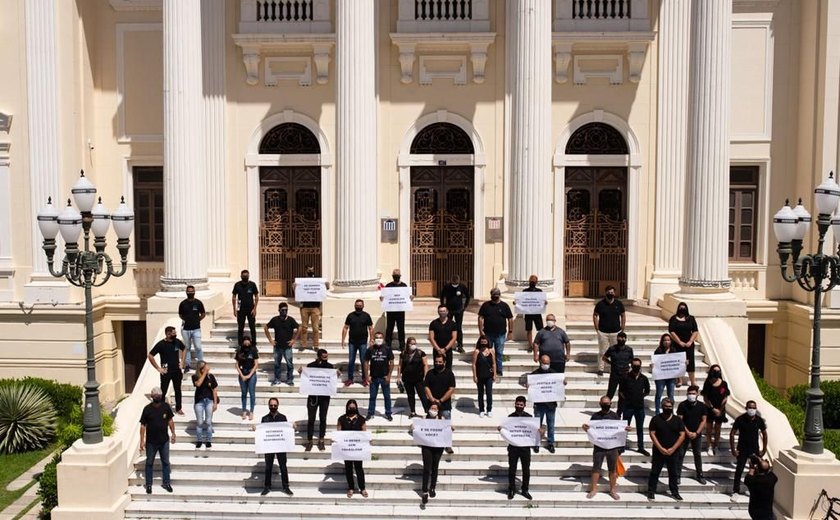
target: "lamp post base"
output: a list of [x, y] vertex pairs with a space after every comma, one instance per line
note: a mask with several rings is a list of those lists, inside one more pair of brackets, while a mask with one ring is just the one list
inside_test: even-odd
[[779, 479], [775, 489], [775, 502], [783, 518], [792, 520], [807, 519], [821, 489], [825, 489], [830, 496], [840, 496], [840, 462], [832, 452], [826, 451], [819, 455], [807, 453], [798, 448], [780, 451], [773, 466], [773, 471]]

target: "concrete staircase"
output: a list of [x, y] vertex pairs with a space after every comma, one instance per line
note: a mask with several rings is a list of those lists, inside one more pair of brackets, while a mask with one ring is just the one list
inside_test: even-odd
[[[239, 419], [239, 390], [232, 358], [237, 327], [231, 318], [221, 318], [214, 325], [212, 336], [204, 341], [204, 356], [219, 381], [221, 404], [214, 418], [213, 449], [195, 449], [192, 386], [184, 382], [184, 417], [176, 417], [178, 441], [171, 449], [173, 494], [161, 489], [158, 470], [151, 497], [143, 490], [143, 454], [137, 457], [129, 488], [132, 499], [125, 518], [181, 519], [186, 518], [459, 518], [667, 518], [671, 520], [705, 518], [748, 518], [746, 496], [730, 497], [734, 467], [729, 452], [703, 458], [707, 485], [697, 483], [689, 453], [680, 489], [684, 502], [678, 502], [663, 493], [650, 503], [644, 495], [651, 459], [629, 450], [622, 455], [628, 473], [619, 480], [620, 501], [613, 501], [605, 492], [586, 500], [592, 449], [580, 427], [598, 407], [599, 396], [605, 393], [608, 378], [595, 375], [596, 342], [591, 325], [591, 303], [568, 304], [567, 328], [572, 340], [572, 361], [567, 364], [567, 401], [557, 412], [556, 453], [550, 454], [544, 449], [531, 457], [531, 502], [518, 495], [507, 501], [507, 448], [495, 428], [512, 409], [515, 395], [526, 394], [523, 375], [535, 367], [524, 341], [506, 344], [505, 376], [494, 386], [494, 418], [479, 418], [468, 356], [477, 337], [475, 314], [467, 313], [464, 342], [468, 353], [456, 357], [454, 368], [458, 384], [454, 414], [454, 455], [443, 455], [436, 497], [422, 508], [419, 494], [422, 465], [419, 451], [408, 434], [407, 399], [392, 386], [394, 422], [385, 421], [381, 395], [377, 404], [379, 413], [367, 426], [373, 434], [374, 460], [364, 463], [369, 498], [346, 498], [343, 464], [330, 461], [329, 451], [304, 453], [302, 446], [288, 458], [293, 498], [277, 491], [261, 497], [264, 464], [261, 456], [255, 455], [250, 422]], [[304, 442], [306, 423], [305, 398], [285, 384], [272, 387], [273, 358], [260, 331], [261, 368], [258, 377], [256, 421], [267, 412], [266, 400], [272, 395], [280, 398], [280, 411], [295, 423], [300, 445]], [[666, 325], [661, 319], [628, 308], [628, 342], [646, 365]], [[419, 302], [407, 320], [407, 335], [418, 337], [418, 344], [429, 354], [427, 343], [428, 323], [436, 315], [434, 302]], [[333, 398], [328, 415], [327, 443], [347, 399], [355, 397], [364, 413], [369, 393], [357, 383]], [[346, 370], [346, 352], [338, 344], [321, 342], [342, 370]], [[314, 352], [294, 350], [296, 367], [314, 360]], [[707, 371], [701, 355], [697, 365], [698, 377]], [[667, 492], [667, 477], [663, 471], [659, 493]], [[262, 304], [261, 309], [276, 309], [276, 301]], [[648, 416], [652, 415], [654, 396], [650, 396]], [[683, 400], [685, 387], [678, 391], [677, 400]], [[271, 317], [259, 315], [260, 326]], [[598, 489], [607, 490], [605, 477]], [[635, 431], [629, 435], [635, 446]], [[728, 428], [721, 436], [728, 439]]]

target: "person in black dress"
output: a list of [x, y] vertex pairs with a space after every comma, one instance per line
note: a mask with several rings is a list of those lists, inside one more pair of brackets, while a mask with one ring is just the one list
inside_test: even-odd
[[425, 395], [424, 378], [428, 370], [428, 364], [425, 353], [418, 348], [416, 338], [409, 336], [406, 340], [406, 348], [402, 353], [400, 357], [400, 362], [398, 366], [398, 380], [402, 382], [407, 396], [410, 412], [410, 417], [421, 417], [416, 412], [416, 400], [415, 393], [419, 398], [424, 411], [427, 407]]
[[[364, 417], [359, 414], [356, 399], [349, 399], [346, 405], [346, 413], [338, 418], [337, 425], [337, 430], [342, 431], [366, 431], [366, 422]], [[354, 469], [359, 489], [362, 496], [367, 498], [368, 494], [365, 487], [365, 477], [362, 461], [349, 461], [344, 461], [345, 469], [345, 474], [348, 486], [347, 497], [351, 498], [355, 492]]]
[[703, 397], [707, 411], [706, 432], [708, 447], [708, 454], [711, 456], [716, 454], [719, 444], [721, 427], [722, 423], [728, 422], [726, 415], [726, 405], [727, 399], [730, 394], [727, 382], [723, 380], [720, 366], [716, 364], [710, 367], [701, 394]]
[[[477, 387], [478, 395], [479, 415], [482, 417], [492, 417], [493, 395], [492, 397], [493, 384], [496, 378], [496, 362], [494, 350], [490, 348], [489, 339], [481, 335], [472, 354], [472, 368], [473, 380]], [[486, 393], [487, 405], [485, 414], [485, 392]]]
[[[680, 302], [677, 307], [676, 314], [669, 319], [669, 325], [668, 330], [674, 343], [676, 344], [676, 352], [682, 351], [686, 353], [688, 377], [691, 385], [696, 385], [695, 372], [695, 343], [699, 334], [696, 320], [689, 312], [688, 305], [684, 302]], [[681, 387], [682, 382], [679, 378], [677, 382], [677, 387]]]

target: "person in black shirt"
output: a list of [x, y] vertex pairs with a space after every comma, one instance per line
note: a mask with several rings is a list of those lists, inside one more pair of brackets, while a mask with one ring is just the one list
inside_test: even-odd
[[630, 370], [622, 379], [619, 389], [620, 400], [624, 401], [623, 419], [630, 425], [632, 420], [635, 419], [637, 432], [637, 451], [642, 454], [648, 456], [649, 454], [644, 447], [644, 441], [645, 397], [649, 395], [650, 391], [650, 386], [647, 377], [641, 373], [641, 360], [633, 357]]
[[415, 394], [420, 400], [424, 411], [428, 408], [425, 395], [424, 378], [428, 370], [428, 365], [425, 353], [417, 347], [417, 343], [415, 337], [408, 337], [406, 341], [406, 348], [402, 353], [400, 357], [400, 362], [398, 366], [398, 377], [403, 383], [407, 396], [410, 412], [410, 418], [421, 416], [416, 413], [415, 402]]
[[[306, 452], [311, 451], [313, 444], [312, 444], [316, 414], [318, 414], [319, 426], [319, 438], [317, 446], [320, 451], [325, 451], [324, 439], [326, 431], [326, 421], [330, 400], [330, 396], [321, 396], [311, 395], [307, 397], [307, 411], [308, 415], [307, 428], [307, 440], [304, 446]], [[308, 364], [307, 367], [314, 368], [327, 368], [332, 369], [335, 367], [328, 361], [329, 357], [328, 352], [324, 349], [319, 349], [316, 353], [316, 360]], [[301, 372], [302, 368], [298, 370]]]
[[464, 353], [463, 344], [463, 334], [462, 330], [463, 322], [463, 315], [470, 302], [470, 293], [468, 287], [460, 282], [460, 275], [453, 275], [450, 284], [443, 287], [440, 294], [440, 304], [446, 307], [448, 311], [448, 315], [454, 322], [456, 328], [457, 338], [457, 348], [460, 353]]
[[[426, 505], [429, 497], [436, 498], [436, 485], [438, 478], [439, 463], [444, 450], [444, 448], [427, 446], [421, 446], [421, 452], [423, 464], [422, 481], [422, 503]], [[426, 419], [443, 420], [443, 416], [439, 412], [438, 405], [431, 403], [426, 415]], [[413, 423], [409, 429], [409, 434], [413, 434]]]
[[[434, 356], [434, 369], [427, 372], [424, 382], [427, 401], [429, 406], [433, 403], [438, 405], [441, 415], [446, 419], [451, 419], [452, 399], [456, 385], [455, 377], [451, 370], [445, 368], [445, 357], [441, 354], [437, 352]], [[446, 453], [452, 454], [454, 450], [450, 447], [445, 449]]]
[[[616, 343], [608, 348], [602, 357], [602, 361], [610, 364], [610, 376], [608, 384], [607, 394], [611, 399], [615, 396], [615, 392], [619, 385], [621, 379], [629, 373], [631, 360], [634, 358], [634, 353], [632, 348], [626, 345], [626, 335], [623, 331], [616, 334]], [[624, 400], [620, 392], [617, 412], [621, 415], [624, 409]]]
[[603, 375], [604, 367], [604, 362], [603, 357], [607, 349], [617, 343], [617, 333], [625, 329], [625, 310], [623, 304], [616, 297], [615, 287], [611, 285], [606, 287], [605, 298], [599, 301], [595, 306], [593, 316], [593, 323], [598, 339], [599, 350], [598, 365], [598, 376]]
[[[300, 301], [300, 308], [301, 321], [300, 326], [300, 346], [301, 350], [306, 349], [307, 333], [308, 328], [311, 327], [312, 331], [312, 335], [313, 349], [317, 351], [319, 347], [321, 320], [321, 302], [317, 301]], [[316, 275], [314, 266], [306, 266], [305, 276], [314, 279]], [[330, 282], [324, 282], [325, 287], [328, 291], [330, 287]]]
[[233, 309], [233, 314], [237, 322], [238, 331], [237, 344], [241, 345], [244, 335], [244, 323], [247, 318], [250, 331], [250, 336], [255, 343], [256, 337], [256, 332], [255, 323], [258, 301], [259, 303], [259, 291], [255, 283], [249, 280], [249, 270], [242, 270], [240, 274], [240, 281], [235, 283], [233, 287], [231, 300]]
[[[493, 383], [496, 379], [496, 368], [495, 355], [492, 349], [489, 348], [489, 340], [484, 336], [480, 336], [472, 355], [472, 372], [473, 380], [477, 387], [479, 408], [479, 416], [483, 417], [487, 416], [492, 418], [492, 403], [493, 405], [492, 393]], [[485, 392], [487, 397], [487, 406], [485, 414], [485, 401], [484, 403]]]
[[[384, 338], [386, 346], [392, 347], [393, 333], [393, 329], [396, 324], [398, 336], [398, 348], [401, 353], [405, 347], [405, 311], [390, 311], [386, 313], [386, 328]], [[401, 273], [399, 268], [392, 271], [392, 281], [386, 284], [385, 287], [407, 287], [406, 283], [401, 281]], [[379, 301], [383, 301], [382, 296]]]
[[210, 373], [210, 367], [203, 361], [199, 361], [196, 368], [196, 373], [192, 375], [192, 381], [195, 388], [195, 399], [194, 408], [196, 419], [196, 440], [195, 447], [200, 448], [203, 442], [208, 449], [212, 447], [212, 438], [213, 428], [212, 423], [213, 413], [217, 411], [219, 401], [217, 389], [218, 385], [214, 375]]
[[709, 455], [713, 457], [718, 449], [720, 441], [720, 432], [722, 423], [728, 422], [726, 415], [726, 404], [730, 393], [727, 382], [722, 379], [722, 371], [719, 365], [715, 364], [710, 366], [701, 394], [704, 398], [705, 406], [707, 410], [707, 414], [706, 431]]
[[203, 353], [201, 341], [201, 332], [200, 323], [206, 315], [205, 309], [201, 300], [195, 298], [195, 287], [189, 284], [186, 288], [186, 298], [180, 303], [178, 312], [182, 322], [182, 336], [186, 349], [186, 356], [185, 360], [184, 373], [188, 373], [191, 368], [191, 347], [195, 347], [197, 361], [203, 361]]
[[[294, 377], [293, 354], [293, 346], [297, 339], [299, 330], [297, 322], [292, 317], [288, 316], [288, 304], [282, 301], [278, 306], [278, 315], [271, 318], [269, 322], [264, 325], [264, 334], [268, 340], [269, 344], [273, 346], [274, 360], [274, 378], [272, 385], [281, 383], [281, 361], [285, 358], [286, 366], [286, 382], [289, 386], [293, 385]], [[270, 330], [274, 329], [274, 338], [271, 337]]]
[[[184, 415], [182, 408], [182, 391], [181, 387], [183, 374], [181, 370], [184, 365], [185, 355], [185, 344], [178, 339], [175, 327], [167, 326], [165, 330], [165, 337], [154, 346], [147, 356], [152, 366], [159, 372], [162, 391], [165, 397], [171, 381], [175, 394], [176, 410], [177, 415]], [[160, 366], [155, 359], [156, 355], [160, 355]]]
[[[609, 474], [609, 494], [615, 501], [621, 498], [617, 493], [617, 464], [619, 456], [619, 448], [605, 449], [593, 444], [593, 464], [591, 472], [591, 480], [589, 490], [586, 496], [589, 500], [593, 498], [597, 495], [597, 485], [601, 475], [600, 472], [604, 461], [606, 458]], [[621, 420], [621, 417], [616, 413], [610, 410], [611, 404], [611, 399], [605, 395], [600, 398], [599, 402], [600, 410], [591, 415], [590, 421], [605, 420]], [[582, 429], [587, 432], [590, 424], [582, 424]], [[628, 425], [625, 429], [628, 431], [631, 429]]]
[[650, 436], [654, 445], [651, 471], [649, 475], [647, 496], [648, 500], [654, 500], [659, 478], [663, 467], [667, 466], [669, 481], [669, 487], [672, 497], [678, 501], [683, 501], [679, 491], [678, 477], [679, 471], [677, 467], [678, 459], [677, 453], [686, 436], [685, 427], [681, 419], [673, 413], [673, 402], [666, 398], [662, 400], [662, 413], [652, 418], [649, 426]]
[[[246, 419], [253, 420], [253, 412], [255, 406], [258, 362], [259, 354], [256, 348], [252, 345], [250, 336], [243, 336], [242, 344], [235, 354], [235, 364], [237, 371], [241, 394], [241, 400], [242, 420]], [[250, 407], [247, 407], [247, 398], [250, 394]]]
[[707, 415], [704, 405], [697, 401], [699, 389], [696, 385], [690, 385], [687, 390], [687, 400], [680, 403], [677, 409], [677, 414], [683, 422], [685, 427], [686, 438], [679, 451], [678, 470], [681, 475], [683, 463], [687, 450], [690, 448], [693, 452], [696, 475], [696, 480], [702, 485], [707, 484], [703, 474], [701, 445], [703, 432], [705, 428]]
[[[156, 455], [160, 453], [162, 473], [162, 488], [169, 492], [173, 492], [171, 485], [171, 470], [169, 454], [170, 441], [173, 445], [176, 441], [175, 429], [172, 410], [164, 400], [164, 393], [158, 386], [151, 390], [152, 402], [143, 409], [140, 419], [141, 428], [139, 450], [146, 451], [145, 474], [145, 489], [147, 494], [152, 494], [153, 468]], [[171, 433], [171, 437], [167, 435], [167, 428]]]
[[[264, 496], [270, 492], [274, 459], [276, 458], [279, 466], [281, 477], [282, 489], [285, 494], [292, 496], [293, 494], [289, 486], [289, 476], [287, 466], [287, 453], [268, 453], [264, 454], [264, 460], [265, 464], [264, 473], [264, 487], [261, 493]], [[268, 401], [269, 413], [262, 417], [261, 423], [282, 422], [287, 422], [286, 416], [278, 412], [279, 400], [272, 396]]]
[[364, 309], [364, 301], [358, 298], [354, 304], [354, 312], [349, 313], [346, 318], [344, 326], [341, 333], [341, 345], [343, 349], [347, 344], [346, 340], [349, 331], [349, 359], [346, 386], [352, 385], [353, 381], [356, 357], [358, 352], [362, 374], [362, 383], [366, 388], [368, 385], [367, 376], [364, 370], [364, 363], [368, 345], [368, 341], [373, 342], [373, 324], [371, 316]]
[[429, 340], [433, 349], [433, 356], [439, 353], [444, 356], [447, 369], [452, 369], [453, 355], [452, 350], [457, 346], [457, 324], [448, 317], [449, 310], [443, 305], [438, 306], [439, 319], [432, 320], [429, 325]]
[[748, 488], [750, 496], [748, 510], [751, 519], [756, 520], [775, 520], [773, 512], [774, 494], [775, 486], [778, 480], [777, 476], [771, 471], [771, 467], [769, 461], [763, 459], [756, 461], [754, 458], [747, 475], [744, 479], [744, 483]]
[[[732, 455], [737, 459], [734, 479], [733, 494], [740, 494], [740, 488], [742, 473], [747, 462], [753, 456], [763, 457], [766, 453], [767, 441], [766, 422], [757, 413], [757, 403], [750, 399], [746, 404], [746, 412], [736, 418], [730, 431], [730, 448]], [[738, 441], [736, 447], [735, 438], [737, 433]], [[759, 432], [762, 440], [759, 444]]]
[[[356, 399], [349, 399], [346, 405], [346, 413], [338, 418], [337, 425], [337, 430], [342, 431], [366, 431], [367, 427], [365, 418], [359, 414]], [[364, 470], [362, 461], [348, 461], [344, 461], [345, 469], [345, 475], [348, 486], [347, 497], [351, 498], [355, 491], [354, 474], [354, 469], [359, 490], [363, 497], [367, 498], [368, 494], [366, 490]]]
[[490, 291], [491, 299], [481, 305], [478, 314], [478, 324], [479, 334], [486, 336], [495, 352], [498, 377], [503, 376], [503, 361], [505, 341], [512, 339], [513, 321], [513, 315], [509, 305], [501, 300], [501, 292], [497, 287]]
[[[517, 465], [521, 460], [522, 470], [522, 484], [520, 489], [522, 496], [529, 500], [533, 499], [529, 492], [530, 474], [530, 465], [531, 455], [528, 446], [519, 446], [507, 445], [508, 457], [508, 500], [514, 499], [516, 489], [515, 485]], [[529, 413], [525, 411], [526, 403], [526, 398], [520, 395], [515, 398], [515, 411], [511, 413], [508, 417], [533, 417]], [[496, 429], [501, 431], [501, 425]]]
[[[668, 330], [676, 347], [677, 351], [684, 351], [688, 362], [687, 369], [688, 374], [691, 385], [696, 385], [695, 372], [695, 342], [699, 334], [696, 319], [689, 312], [688, 305], [684, 302], [680, 302], [677, 307], [676, 314], [669, 319], [669, 325]], [[681, 387], [681, 377], [677, 383], [677, 387]]]
[[364, 371], [367, 375], [367, 382], [370, 386], [369, 399], [366, 421], [370, 421], [375, 415], [376, 398], [380, 387], [382, 388], [385, 408], [385, 416], [388, 421], [392, 420], [391, 408], [390, 383], [394, 362], [394, 356], [391, 347], [385, 344], [382, 332], [376, 332], [374, 336], [374, 345], [367, 350], [364, 360]]
[[[533, 332], [534, 327], [538, 333], [543, 327], [543, 320], [541, 314], [526, 314], [524, 317], [525, 329], [527, 334], [528, 350], [530, 352], [534, 351]], [[538, 277], [532, 274], [529, 278], [529, 284], [527, 288], [523, 289], [523, 292], [542, 292], [541, 288], [537, 287]]]

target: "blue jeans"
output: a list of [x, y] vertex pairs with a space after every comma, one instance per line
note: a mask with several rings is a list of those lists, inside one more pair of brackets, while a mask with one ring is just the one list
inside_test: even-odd
[[188, 330], [182, 329], [182, 335], [183, 341], [186, 347], [185, 362], [185, 368], [191, 367], [191, 345], [194, 346], [196, 353], [196, 357], [199, 361], [203, 361], [203, 353], [201, 341], [201, 329]]
[[478, 401], [479, 412], [481, 413], [485, 411], [484, 401], [485, 393], [486, 391], [487, 405], [486, 409], [488, 412], [492, 411], [493, 397], [492, 399], [493, 378], [480, 379], [477, 381]]
[[286, 365], [286, 381], [289, 385], [294, 381], [293, 348], [274, 348], [274, 380], [279, 383], [281, 380], [281, 361], [285, 359]]
[[360, 366], [363, 366], [368, 344], [367, 342], [359, 343], [348, 343], [349, 349], [349, 363], [347, 373], [347, 380], [353, 382], [355, 364], [357, 351], [360, 357]]
[[503, 363], [504, 347], [506, 339], [506, 334], [499, 335], [489, 335], [488, 338], [490, 345], [494, 348], [497, 371], [499, 373], [503, 373]]
[[168, 441], [162, 444], [146, 443], [145, 483], [146, 486], [151, 486], [153, 479], [153, 468], [156, 455], [160, 454], [162, 473], [162, 480], [163, 485], [170, 484], [171, 469], [169, 455], [170, 446]]
[[660, 403], [663, 392], [667, 387], [667, 397], [674, 403], [674, 396], [676, 379], [669, 379], [665, 380], [655, 380], [655, 415], [660, 415]]
[[546, 403], [535, 403], [534, 408], [534, 416], [540, 418], [540, 424], [542, 427], [543, 421], [543, 417], [545, 417], [547, 431], [546, 435], [548, 444], [554, 444], [555, 437], [554, 433], [555, 427], [555, 417], [556, 407], [551, 407]]
[[[255, 373], [252, 377], [245, 381], [244, 382], [240, 376], [239, 382], [241, 393], [241, 408], [243, 412], [248, 411], [253, 413], [255, 406], [255, 393], [257, 380], [257, 376]], [[249, 392], [250, 394], [250, 408], [246, 410], [246, 398]]]
[[386, 382], [384, 377], [376, 377], [371, 379], [369, 395], [369, 402], [367, 410], [367, 414], [372, 416], [375, 412], [376, 401], [380, 386], [382, 388], [385, 405], [385, 411], [386, 415], [391, 415], [391, 409], [390, 384]]
[[634, 417], [636, 421], [637, 441], [637, 447], [639, 450], [644, 449], [644, 428], [645, 410], [643, 407], [639, 408], [635, 408], [625, 405], [623, 412], [623, 419], [627, 421], [628, 425], [630, 425]]
[[208, 398], [204, 398], [194, 404], [194, 408], [196, 419], [196, 442], [212, 442], [212, 432], [213, 400]]

